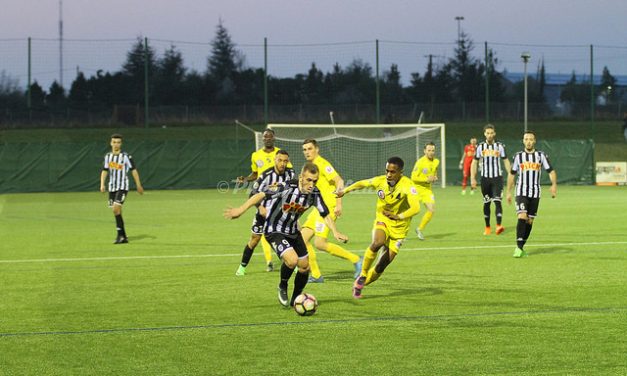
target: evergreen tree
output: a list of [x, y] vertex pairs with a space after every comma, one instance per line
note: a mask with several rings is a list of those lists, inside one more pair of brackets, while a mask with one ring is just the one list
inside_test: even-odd
[[57, 109], [61, 109], [65, 104], [66, 99], [65, 95], [65, 91], [63, 87], [55, 80], [51, 85], [48, 93], [46, 96], [46, 103], [49, 107]]
[[606, 65], [604, 66], [601, 78], [601, 82], [597, 90], [600, 93], [605, 97], [606, 104], [610, 104], [616, 100], [616, 84], [617, 80], [610, 72]]
[[227, 29], [224, 26], [221, 19], [220, 19], [216, 29], [216, 35], [211, 43], [212, 47], [211, 54], [208, 59], [208, 80], [214, 83], [217, 88], [216, 99], [222, 103], [233, 103], [235, 88], [233, 78], [235, 73], [243, 64], [242, 54], [237, 51], [235, 45], [232, 41]]
[[148, 66], [148, 76], [149, 88], [153, 86], [152, 80], [158, 73], [158, 67], [156, 61], [156, 54], [154, 49], [149, 44], [146, 50], [144, 39], [140, 36], [127, 54], [127, 58], [122, 68], [122, 73], [127, 79], [128, 85], [127, 104], [143, 103], [145, 94], [145, 64], [147, 58]]

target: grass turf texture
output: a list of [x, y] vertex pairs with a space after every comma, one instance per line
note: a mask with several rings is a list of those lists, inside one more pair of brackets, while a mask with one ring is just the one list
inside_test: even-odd
[[[249, 234], [252, 211], [234, 222], [222, 219], [222, 208], [243, 202], [245, 195], [210, 191], [153, 191], [141, 196], [131, 191], [123, 212], [131, 244], [111, 245], [115, 235], [113, 217], [101, 193], [15, 194], [0, 196], [0, 287], [0, 374], [135, 374], [288, 375], [299, 373], [326, 375], [385, 374], [625, 374], [627, 346], [627, 237], [625, 233], [625, 187], [559, 187], [557, 199], [543, 198], [524, 259], [513, 259], [516, 216], [512, 206], [505, 205], [504, 235], [484, 237], [481, 196], [460, 196], [458, 188], [436, 189], [437, 213], [424, 232], [427, 240], [418, 241], [412, 231], [397, 257], [378, 282], [364, 289], [364, 298], [357, 302], [351, 297], [352, 267], [348, 262], [319, 252], [325, 284], [309, 284], [305, 290], [317, 296], [321, 306], [314, 317], [302, 317], [280, 307], [275, 294], [279, 273], [266, 273], [259, 246], [243, 278], [234, 275]], [[348, 248], [361, 254], [369, 242], [376, 196], [351, 193], [346, 199], [339, 228], [351, 237]]]

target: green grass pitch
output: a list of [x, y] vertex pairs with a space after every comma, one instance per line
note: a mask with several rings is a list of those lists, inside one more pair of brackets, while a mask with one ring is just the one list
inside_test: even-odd
[[[460, 196], [458, 186], [435, 190], [437, 211], [421, 242], [411, 232], [400, 253], [378, 282], [364, 289], [364, 298], [356, 302], [351, 296], [352, 264], [322, 253], [319, 260], [326, 282], [306, 287], [320, 302], [319, 310], [313, 317], [301, 317], [279, 306], [276, 296], [279, 272], [266, 273], [259, 246], [244, 278], [234, 275], [249, 234], [252, 212], [233, 222], [222, 219], [222, 208], [244, 202], [245, 194], [221, 193], [214, 190], [131, 192], [123, 209], [130, 244], [114, 246], [114, 220], [102, 193], [23, 194], [0, 195], [0, 375], [141, 375], [383, 375], [496, 374], [536, 375], [540, 374], [627, 375], [627, 192], [625, 187], [559, 187], [557, 199], [549, 198], [547, 187], [528, 245], [529, 258], [514, 259], [515, 214], [512, 206], [504, 205], [506, 233], [482, 237], [483, 224], [481, 196]], [[345, 199], [344, 214], [337, 226], [352, 238], [347, 247], [361, 254], [369, 242], [376, 195], [352, 194]]]

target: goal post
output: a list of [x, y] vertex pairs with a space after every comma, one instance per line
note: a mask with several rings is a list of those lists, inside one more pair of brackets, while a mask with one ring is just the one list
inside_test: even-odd
[[[268, 128], [275, 131], [276, 146], [287, 151], [294, 166], [297, 171], [305, 162], [302, 150], [302, 144], [305, 139], [315, 139], [320, 147], [320, 154], [332, 164], [347, 183], [384, 174], [384, 167], [388, 157], [399, 156], [405, 161], [404, 174], [409, 177], [416, 160], [423, 155], [424, 144], [434, 142], [436, 146], [436, 156], [440, 161], [438, 172], [438, 182], [441, 187], [446, 187], [446, 172], [445, 123], [423, 124], [410, 123], [403, 124], [268, 124]], [[256, 131], [256, 146], [258, 150], [263, 147], [262, 133]]]

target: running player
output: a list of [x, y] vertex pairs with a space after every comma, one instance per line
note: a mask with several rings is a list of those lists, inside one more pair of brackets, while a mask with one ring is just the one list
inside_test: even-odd
[[478, 161], [481, 165], [481, 189], [483, 197], [483, 208], [485, 224], [484, 235], [491, 235], [490, 219], [491, 211], [491, 202], [495, 203], [495, 213], [497, 226], [495, 231], [496, 235], [501, 234], [505, 229], [502, 225], [502, 205], [503, 179], [503, 174], [500, 162], [502, 158], [506, 171], [509, 173], [511, 166], [506, 154], [505, 147], [502, 143], [495, 141], [496, 133], [493, 125], [489, 124], [484, 127], [484, 134], [486, 141], [478, 145], [471, 167], [471, 186], [476, 188], [477, 184], [476, 178]]
[[[472, 162], [475, 156], [477, 144], [477, 140], [475, 136], [470, 139], [470, 143], [464, 146], [463, 153], [459, 165], [460, 170], [462, 170], [463, 177], [462, 178], [462, 190], [461, 194], [464, 195], [466, 194], [466, 190], [468, 179], [470, 178]], [[471, 186], [470, 194], [474, 195], [476, 188]]]
[[[286, 307], [292, 305], [296, 297], [301, 294], [307, 283], [310, 269], [309, 264], [307, 247], [299, 230], [298, 220], [303, 213], [312, 206], [316, 208], [338, 241], [347, 242], [349, 238], [338, 231], [322, 196], [316, 186], [319, 176], [319, 171], [315, 164], [306, 162], [302, 169], [298, 180], [292, 180], [283, 185], [278, 186], [275, 191], [260, 192], [251, 197], [241, 206], [237, 208], [227, 208], [224, 212], [224, 217], [228, 219], [234, 219], [239, 217], [251, 207], [260, 203], [265, 199], [271, 199], [267, 206], [266, 224], [264, 233], [275, 251], [282, 261], [280, 283], [278, 287], [278, 297], [280, 304]], [[288, 282], [296, 267], [299, 267], [295, 278], [292, 296], [290, 300], [287, 292]]]
[[550, 190], [552, 198], [555, 198], [557, 189], [557, 176], [545, 153], [535, 149], [536, 137], [534, 131], [526, 131], [523, 138], [524, 151], [519, 152], [514, 156], [511, 168], [511, 173], [508, 177], [507, 188], [507, 200], [510, 205], [512, 201], [511, 190], [514, 184], [514, 175], [518, 175], [516, 186], [516, 198], [515, 198], [518, 221], [516, 230], [517, 246], [512, 257], [518, 258], [523, 257], [527, 257], [527, 253], [523, 248], [530, 234], [534, 220], [537, 214], [540, 198], [540, 181], [541, 171], [543, 168], [549, 173], [549, 177], [552, 184]]
[[[293, 169], [287, 167], [289, 160], [289, 154], [284, 150], [278, 150], [276, 154], [273, 167], [264, 171], [253, 186], [249, 198], [260, 192], [263, 192], [289, 180], [293, 179], [294, 175]], [[236, 276], [244, 276], [246, 273], [246, 267], [250, 261], [255, 248], [261, 239], [265, 223], [265, 213], [260, 213], [264, 209], [259, 209], [254, 217], [251, 229], [251, 236], [247, 244], [244, 249], [241, 262], [236, 272]], [[266, 208], [267, 200], [260, 202], [260, 207]]]
[[433, 217], [435, 209], [435, 201], [432, 189], [432, 183], [438, 180], [437, 175], [437, 169], [440, 163], [439, 159], [435, 158], [435, 144], [429, 141], [424, 148], [424, 156], [419, 159], [415, 164], [414, 168], [411, 175], [411, 179], [416, 186], [418, 190], [420, 201], [423, 202], [427, 210], [415, 232], [420, 240], [424, 240], [423, 230]]
[[[316, 252], [309, 242], [314, 237], [314, 244], [317, 249], [347, 260], [353, 263], [356, 276], [361, 268], [361, 260], [359, 256], [346, 250], [342, 247], [336, 244], [330, 243], [327, 240], [329, 229], [326, 225], [324, 220], [317, 211], [313, 211], [308, 216], [303, 226], [302, 231], [303, 238], [308, 247], [309, 259], [311, 270], [310, 282], [317, 283], [325, 282], [317, 262]], [[314, 163], [318, 168], [320, 172], [320, 177], [317, 183], [317, 187], [321, 193], [325, 202], [329, 208], [331, 217], [334, 221], [342, 215], [342, 200], [335, 197], [334, 191], [344, 189], [344, 181], [331, 164], [319, 154], [319, 146], [316, 140], [312, 139], [306, 139], [303, 143], [303, 151], [306, 161]]]
[[[136, 187], [138, 193], [143, 194], [144, 190], [140, 180], [139, 174], [136, 168], [134, 161], [131, 156], [121, 150], [122, 144], [122, 135], [118, 134], [113, 134], [110, 140], [111, 152], [106, 154], [104, 158], [104, 164], [100, 178], [100, 191], [104, 193], [105, 191], [109, 191], [109, 198], [108, 203], [113, 212], [116, 222], [117, 236], [113, 244], [128, 243], [124, 222], [122, 216], [122, 207], [125, 201], [129, 188], [128, 172], [131, 171]], [[108, 184], [105, 186], [107, 176], [109, 176]]]
[[[419, 195], [416, 188], [409, 178], [403, 176], [404, 161], [398, 157], [392, 157], [387, 160], [386, 167], [386, 174], [357, 182], [336, 193], [339, 198], [352, 191], [367, 188], [373, 188], [377, 195], [376, 215], [373, 228], [373, 240], [365, 253], [362, 268], [353, 285], [353, 298], [361, 298], [364, 286], [376, 281], [386, 268], [396, 257], [410, 227], [411, 218], [420, 211]], [[371, 267], [380, 249], [383, 249], [380, 258], [375, 266]]]
[[[274, 165], [275, 157], [280, 148], [275, 146], [275, 135], [274, 130], [267, 128], [263, 133], [263, 139], [264, 147], [252, 153], [251, 158], [251, 173], [247, 176], [240, 176], [236, 179], [238, 183], [252, 182], [257, 180], [266, 170], [271, 169]], [[264, 236], [260, 238], [266, 264], [266, 271], [270, 272], [273, 271], [272, 256], [272, 249], [266, 240]], [[291, 169], [292, 167], [291, 163], [288, 163], [287, 167]]]

